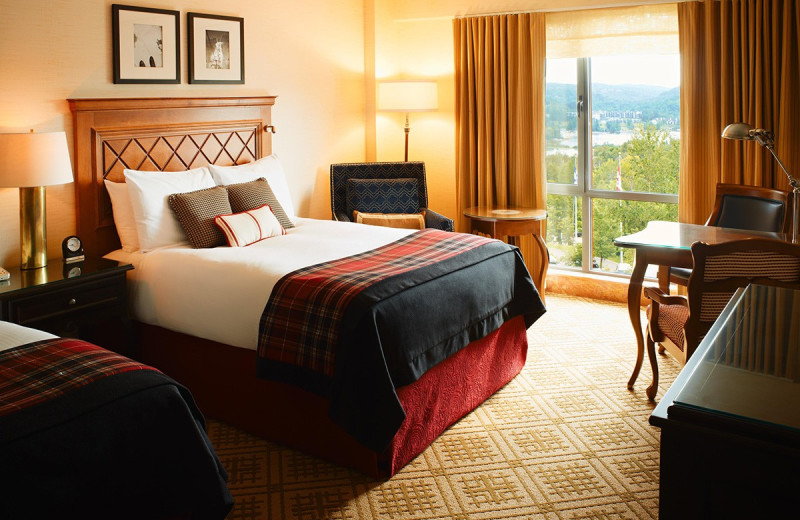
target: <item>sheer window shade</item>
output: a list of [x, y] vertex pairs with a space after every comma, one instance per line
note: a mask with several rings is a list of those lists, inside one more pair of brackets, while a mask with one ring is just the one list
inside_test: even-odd
[[631, 7], [553, 12], [546, 13], [547, 58], [569, 58], [633, 54], [679, 54], [677, 4], [657, 4]]

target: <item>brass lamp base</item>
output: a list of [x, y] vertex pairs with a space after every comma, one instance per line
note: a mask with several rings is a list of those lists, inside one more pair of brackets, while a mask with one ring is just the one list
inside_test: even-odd
[[19, 187], [20, 204], [19, 208], [20, 214], [20, 229], [21, 269], [37, 269], [47, 265], [46, 219], [45, 194], [45, 186], [37, 187]]

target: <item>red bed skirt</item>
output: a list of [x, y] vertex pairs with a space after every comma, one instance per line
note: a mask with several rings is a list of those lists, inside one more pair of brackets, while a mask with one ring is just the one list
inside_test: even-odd
[[140, 323], [136, 358], [161, 370], [189, 388], [203, 414], [262, 437], [361, 471], [375, 478], [389, 478], [419, 454], [449, 426], [471, 411], [517, 375], [524, 365], [527, 352], [526, 330], [523, 317], [517, 317], [505, 323], [501, 328], [468, 346], [428, 371], [416, 382], [396, 390], [407, 417], [384, 453], [377, 453], [360, 444], [328, 418], [328, 401], [324, 398], [284, 383], [263, 380], [255, 378], [256, 352], [190, 336]]

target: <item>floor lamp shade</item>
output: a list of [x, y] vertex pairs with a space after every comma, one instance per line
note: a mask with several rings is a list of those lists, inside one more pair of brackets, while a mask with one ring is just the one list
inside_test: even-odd
[[404, 129], [405, 135], [405, 160], [408, 161], [408, 138], [410, 130], [408, 112], [417, 112], [434, 111], [438, 109], [438, 94], [437, 83], [433, 81], [412, 81], [389, 81], [378, 83], [378, 110], [383, 111], [404, 112], [406, 116]]
[[73, 182], [73, 175], [65, 132], [35, 133], [0, 134], [0, 188], [20, 188], [20, 233], [21, 267], [26, 270], [45, 266], [47, 258], [46, 227], [45, 186], [63, 184]]

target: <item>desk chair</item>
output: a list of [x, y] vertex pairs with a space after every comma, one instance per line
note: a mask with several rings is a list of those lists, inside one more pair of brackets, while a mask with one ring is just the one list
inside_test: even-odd
[[[759, 231], [788, 233], [791, 228], [791, 192], [768, 188], [745, 185], [718, 183], [716, 187], [716, 195], [714, 207], [705, 225], [720, 227]], [[658, 273], [659, 285], [662, 290], [667, 291], [670, 283], [687, 286], [692, 269], [661, 266]]]
[[453, 231], [455, 226], [452, 220], [429, 209], [428, 204], [425, 167], [425, 162], [375, 162], [363, 163], [332, 164], [330, 168], [331, 190], [331, 206], [333, 219], [350, 222], [354, 221], [353, 212], [357, 211], [369, 213], [399, 214], [410, 214], [425, 210], [425, 227]]
[[658, 371], [654, 344], [659, 343], [659, 352], [669, 351], [681, 364], [685, 364], [737, 289], [751, 283], [800, 289], [800, 246], [781, 240], [754, 238], [709, 245], [699, 242], [692, 245], [693, 268], [687, 284], [687, 296], [670, 295], [655, 287], [646, 287], [643, 294], [652, 301], [648, 311], [648, 327], [646, 339], [646, 347], [653, 372], [653, 381], [646, 391], [648, 398], [653, 400], [657, 391]]

